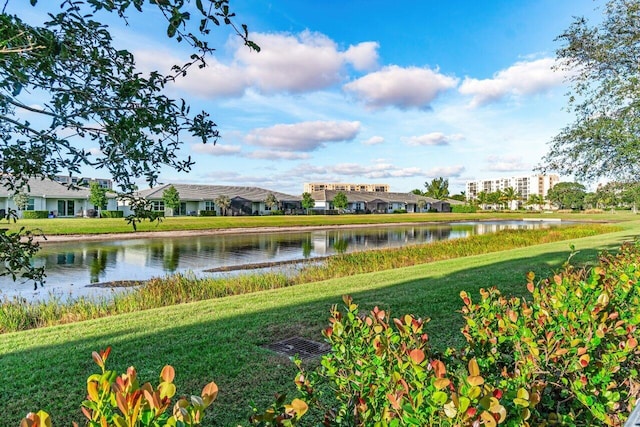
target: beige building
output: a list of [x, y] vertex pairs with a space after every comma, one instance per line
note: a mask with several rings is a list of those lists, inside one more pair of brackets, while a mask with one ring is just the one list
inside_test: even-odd
[[321, 191], [325, 190], [338, 191], [361, 192], [389, 192], [389, 184], [362, 184], [340, 183], [304, 183], [304, 192], [312, 193], [316, 191]]
[[479, 193], [483, 192], [490, 193], [498, 191], [502, 191], [509, 187], [513, 188], [520, 196], [521, 201], [527, 201], [531, 195], [539, 195], [546, 198], [548, 191], [560, 181], [560, 176], [553, 174], [549, 175], [534, 175], [504, 178], [499, 178], [466, 182], [466, 198], [468, 202], [477, 199]]

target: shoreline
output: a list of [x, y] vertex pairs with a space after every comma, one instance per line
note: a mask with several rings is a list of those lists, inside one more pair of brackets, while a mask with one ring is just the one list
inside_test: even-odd
[[[247, 227], [216, 229], [182, 230], [158, 231], [135, 231], [124, 233], [78, 234], [63, 234], [44, 236], [46, 237], [36, 236], [33, 240], [41, 244], [70, 242], [73, 241], [101, 241], [143, 239], [151, 238], [200, 236], [238, 234], [282, 232], [298, 232], [337, 229], [345, 229], [398, 226], [402, 227], [411, 226], [423, 226], [441, 223], [444, 221], [427, 221], [423, 222], [374, 223], [366, 224], [345, 224], [302, 226], [256, 227]], [[448, 221], [446, 222], [466, 222], [493, 221], [498, 219], [484, 219], [480, 220]]]

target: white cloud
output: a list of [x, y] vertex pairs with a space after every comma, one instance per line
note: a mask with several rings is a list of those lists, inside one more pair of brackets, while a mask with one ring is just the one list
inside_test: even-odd
[[371, 108], [380, 108], [390, 106], [395, 106], [402, 109], [415, 108], [428, 108], [435, 98], [443, 92], [457, 85], [458, 79], [441, 74], [435, 69], [413, 67], [403, 68], [395, 65], [391, 65], [353, 81], [343, 86], [344, 90], [352, 94]]
[[490, 79], [482, 80], [466, 77], [460, 87], [459, 92], [464, 95], [472, 95], [470, 107], [476, 107], [497, 101], [509, 95], [519, 96], [540, 93], [562, 84], [565, 77], [565, 73], [551, 69], [556, 63], [554, 58], [543, 58], [538, 60], [518, 62], [506, 69], [499, 71]]
[[315, 32], [305, 31], [297, 35], [285, 34], [266, 34], [262, 33], [252, 34], [252, 39], [262, 48], [259, 54], [239, 45], [235, 53], [235, 61], [244, 70], [251, 85], [266, 93], [283, 92], [298, 93], [322, 89], [338, 83], [344, 79], [343, 70], [345, 65], [350, 63], [358, 70], [372, 68], [377, 62], [377, 54], [378, 44], [374, 42], [365, 42], [351, 47], [345, 52], [340, 51], [336, 43], [325, 35]]
[[333, 165], [325, 166], [302, 165], [292, 170], [292, 176], [308, 176], [313, 175], [318, 179], [324, 179], [331, 180], [334, 176], [345, 177], [353, 177], [359, 179], [374, 179], [393, 178], [422, 177], [425, 173], [422, 169], [415, 167], [401, 167], [388, 163], [384, 163], [380, 162], [372, 165], [364, 165], [356, 163], [341, 163]]
[[433, 132], [427, 134], [406, 138], [407, 144], [413, 146], [428, 146], [445, 145], [449, 145], [451, 141], [457, 141], [465, 139], [462, 134], [458, 134], [446, 135], [441, 132]]
[[528, 171], [532, 170], [532, 165], [524, 162], [522, 158], [518, 156], [500, 156], [492, 155], [488, 156], [486, 160], [488, 164], [487, 170], [494, 172], [505, 172]]
[[461, 165], [457, 165], [455, 166], [438, 167], [428, 170], [425, 174], [425, 176], [434, 178], [439, 177], [446, 177], [444, 178], [453, 177], [457, 177], [461, 175], [465, 171], [465, 167]]
[[344, 54], [345, 60], [353, 65], [354, 68], [359, 71], [368, 71], [377, 68], [378, 64], [378, 55], [377, 51], [379, 48], [379, 43], [375, 42], [363, 42], [356, 45], [351, 45]]
[[92, 147], [87, 150], [91, 155], [97, 156], [101, 156], [104, 154], [100, 148], [98, 147]]
[[322, 121], [312, 121], [293, 124], [281, 124], [266, 128], [260, 128], [252, 130], [245, 138], [245, 141], [250, 144], [255, 145], [288, 151], [309, 152], [324, 146], [328, 142], [352, 141], [357, 135], [360, 129], [360, 122], [356, 121], [350, 122]]
[[192, 144], [191, 149], [195, 152], [199, 153], [212, 155], [217, 156], [223, 156], [236, 155], [240, 153], [242, 149], [240, 146], [233, 145], [215, 144]]
[[310, 156], [306, 153], [298, 153], [286, 151], [264, 150], [258, 150], [246, 154], [244, 157], [256, 159], [277, 160], [295, 160], [308, 159]]
[[362, 142], [363, 145], [368, 145], [368, 146], [380, 144], [384, 142], [384, 138], [380, 136], [374, 136]]

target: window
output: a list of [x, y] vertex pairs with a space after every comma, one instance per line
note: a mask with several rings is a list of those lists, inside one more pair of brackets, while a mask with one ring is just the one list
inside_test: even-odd
[[207, 211], [214, 211], [215, 209], [215, 205], [213, 201], [205, 201], [204, 204], [204, 210]]
[[26, 210], [31, 211], [35, 210], [35, 203], [34, 198], [29, 198], [28, 201], [27, 205]]
[[152, 201], [151, 204], [151, 210], [154, 211], [164, 211], [165, 209], [164, 205], [164, 201]]

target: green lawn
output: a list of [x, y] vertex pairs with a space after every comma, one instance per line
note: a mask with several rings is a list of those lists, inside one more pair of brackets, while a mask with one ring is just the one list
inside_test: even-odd
[[464, 289], [477, 297], [478, 288], [496, 285], [507, 295], [525, 294], [525, 272], [532, 270], [540, 277], [548, 274], [567, 259], [572, 243], [579, 252], [573, 259], [578, 262], [592, 260], [600, 249], [615, 249], [623, 240], [630, 240], [640, 234], [640, 221], [621, 223], [623, 231], [597, 236], [366, 274], [281, 289], [175, 306], [60, 326], [2, 335], [0, 342], [0, 399], [3, 403], [3, 425], [17, 426], [19, 419], [29, 411], [44, 409], [53, 414], [56, 426], [70, 425], [71, 420], [81, 421], [78, 408], [85, 393], [85, 379], [95, 368], [90, 356], [91, 351], [111, 345], [113, 349], [110, 366], [122, 371], [129, 365], [137, 366], [141, 380], [157, 381], [157, 374], [165, 363], [173, 364], [177, 372], [176, 383], [180, 393], [197, 393], [211, 379], [220, 385], [220, 396], [205, 425], [230, 426], [246, 422], [252, 401], [262, 407], [271, 400], [274, 392], [292, 390], [293, 368], [289, 361], [262, 348], [265, 344], [296, 335], [321, 340], [320, 330], [325, 327], [329, 306], [341, 302], [341, 295], [349, 292], [363, 309], [379, 305], [397, 315], [409, 312], [432, 319], [427, 328], [434, 345], [441, 347], [460, 344], [459, 292]]
[[[144, 222], [137, 227], [139, 232], [152, 231], [203, 230], [254, 227], [280, 227], [371, 224], [382, 224], [408, 222], [450, 221], [473, 220], [537, 218], [561, 218], [565, 220], [590, 221], [626, 221], [639, 218], [628, 211], [599, 214], [553, 214], [517, 212], [513, 213], [487, 213], [465, 214], [441, 213], [400, 214], [352, 215], [326, 216], [313, 215], [305, 216], [269, 216], [227, 217], [174, 217], [166, 218], [160, 223]], [[40, 229], [45, 235], [66, 234], [94, 234], [132, 232], [132, 227], [123, 219], [54, 218], [56, 219], [19, 220], [15, 223], [10, 223], [7, 227], [15, 231], [23, 226], [29, 229]]]

